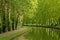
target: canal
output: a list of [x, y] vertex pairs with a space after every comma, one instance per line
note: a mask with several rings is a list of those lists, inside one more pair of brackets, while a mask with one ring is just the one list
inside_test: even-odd
[[35, 27], [31, 27], [33, 28], [29, 31], [25, 33], [14, 38], [11, 40], [60, 40], [60, 30], [55, 29], [47, 28]]

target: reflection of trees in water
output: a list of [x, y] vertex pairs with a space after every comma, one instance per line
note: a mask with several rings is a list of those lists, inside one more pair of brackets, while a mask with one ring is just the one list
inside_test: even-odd
[[[30, 40], [38, 40], [36, 39], [41, 40], [41, 39], [44, 40], [50, 40], [48, 39], [52, 40], [58, 40], [59, 38], [59, 34], [56, 32], [60, 32], [58, 30], [54, 29], [45, 28], [35, 27], [36, 28], [32, 28], [32, 30], [24, 36], [26, 37], [26, 38]], [[54, 38], [55, 39], [53, 39], [53, 38]]]

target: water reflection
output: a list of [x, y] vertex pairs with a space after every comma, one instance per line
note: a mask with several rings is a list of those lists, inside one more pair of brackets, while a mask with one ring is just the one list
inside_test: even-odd
[[15, 38], [12, 40], [60, 40], [59, 36], [60, 34], [59, 35], [60, 30], [52, 29], [47, 28], [43, 28], [37, 27], [39, 28], [35, 27], [32, 27], [32, 31], [31, 29], [28, 33], [27, 31], [26, 33]]

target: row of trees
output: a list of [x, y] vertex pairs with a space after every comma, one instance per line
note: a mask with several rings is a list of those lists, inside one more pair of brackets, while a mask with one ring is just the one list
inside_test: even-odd
[[30, 7], [28, 11], [27, 12], [24, 17], [25, 17], [24, 20], [25, 23], [28, 24], [35, 24], [33, 23], [38, 24], [40, 24], [49, 25], [53, 23], [53, 26], [55, 24], [60, 25], [60, 14], [59, 10], [60, 12], [59, 7], [60, 6], [58, 2], [60, 1], [56, 0], [58, 1], [52, 0], [54, 1], [49, 0], [51, 1], [47, 0], [32, 0], [28, 2], [30, 2], [29, 6], [30, 4], [31, 6], [32, 7], [28, 6]]
[[[37, 24], [46, 25], [47, 27], [47, 25], [51, 26], [60, 28], [60, 5], [59, 6], [60, 2], [59, 0], [32, 0], [30, 1], [29, 1], [31, 5], [31, 8], [30, 6], [29, 11], [28, 9], [26, 14], [24, 14], [25, 19], [24, 17], [24, 24]], [[32, 28], [31, 32], [30, 32], [26, 35], [28, 39], [33, 40], [60, 40], [60, 30], [58, 30], [47, 28], [43, 28], [37, 27], [35, 28], [36, 27]], [[59, 26], [59, 27], [58, 27], [58, 26]]]
[[[60, 8], [59, 7], [60, 7], [59, 3], [60, 1], [59, 0], [20, 0], [20, 7], [21, 9], [20, 9], [24, 14], [23, 14], [24, 15], [24, 18], [23, 21], [25, 24], [42, 24], [43, 25], [44, 24], [44, 25], [49, 25], [55, 27], [55, 26], [60, 25], [60, 10], [59, 10]], [[50, 39], [50, 40], [58, 40], [59, 37], [60, 35], [59, 33], [60, 31], [59, 30], [55, 30], [55, 29], [49, 29], [49, 28], [36, 28], [36, 30], [34, 28], [31, 30], [32, 32], [28, 35], [32, 34], [31, 37], [34, 37], [34, 40], [36, 39], [38, 39], [38, 40], [41, 39], [41, 40], [49, 40]], [[43, 37], [45, 38], [43, 39]], [[29, 38], [30, 38], [30, 35]], [[38, 31], [40, 31], [38, 32]], [[45, 33], [45, 34], [44, 33]], [[47, 35], [48, 35], [48, 36]], [[47, 36], [47, 37], [46, 37]], [[58, 36], [58, 37], [57, 36]], [[33, 38], [32, 38], [33, 39]], [[48, 39], [47, 38], [48, 38]]]
[[[44, 25], [49, 25], [52, 26], [53, 25], [54, 26], [55, 25], [56, 26], [56, 25], [60, 25], [60, 8], [59, 7], [60, 7], [60, 5], [58, 0], [53, 0], [53, 1], [52, 0], [10, 0], [10, 1], [9, 0], [0, 0], [0, 33], [2, 33], [2, 32], [10, 31], [11, 30], [17, 29], [17, 26], [20, 25], [20, 23], [21, 23], [22, 26], [21, 20], [22, 20], [23, 23], [28, 24], [30, 23], [30, 24], [42, 24], [43, 25], [44, 24]], [[40, 28], [40, 29], [36, 28], [36, 31], [39, 30], [39, 32], [40, 32], [38, 35], [41, 35], [41, 36], [46, 36], [46, 35], [41, 35], [40, 33], [42, 33], [42, 31], [43, 31], [44, 34], [46, 31], [44, 31], [44, 30], [47, 30], [47, 35], [48, 33], [52, 33], [50, 31], [54, 30], [54, 29], [49, 29], [48, 28], [43, 30], [43, 28]], [[55, 29], [54, 33], [56, 33], [56, 35], [60, 35], [59, 33], [60, 31], [56, 31]], [[35, 31], [33, 28], [32, 31], [34, 30]], [[52, 35], [52, 34], [49, 34], [49, 35]], [[50, 38], [51, 36], [49, 36]], [[20, 21], [20, 23], [19, 22]], [[48, 30], [50, 30], [48, 31]], [[57, 32], [59, 32], [57, 33]], [[21, 19], [20, 18], [21, 18]], [[42, 30], [42, 31], [41, 30]], [[33, 32], [32, 32], [33, 33]], [[37, 33], [37, 32], [36, 32]], [[36, 34], [35, 34], [36, 35]], [[55, 36], [55, 35], [54, 36]]]
[[[12, 30], [17, 29], [17, 26], [22, 26], [22, 22], [20, 21], [23, 21], [23, 15], [28, 14], [26, 13], [30, 13], [27, 11], [31, 8], [32, 10], [31, 6], [33, 6], [29, 3], [32, 3], [28, 0], [9, 0], [11, 1], [7, 0], [0, 0], [0, 33]], [[31, 0], [31, 1], [32, 1], [33, 0]]]
[[19, 19], [20, 14], [20, 10], [18, 10], [18, 7], [15, 1], [13, 0], [8, 1], [10, 0], [0, 0], [0, 33], [13, 30], [16, 29], [17, 29], [17, 27]]

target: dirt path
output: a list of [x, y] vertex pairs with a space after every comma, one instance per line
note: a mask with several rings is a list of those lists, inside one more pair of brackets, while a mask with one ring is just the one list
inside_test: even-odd
[[0, 38], [5, 37], [11, 34], [14, 34], [15, 33], [23, 30], [27, 28], [25, 27], [23, 28], [18, 29], [20, 30], [16, 30], [4, 33], [0, 34]]

